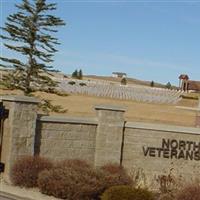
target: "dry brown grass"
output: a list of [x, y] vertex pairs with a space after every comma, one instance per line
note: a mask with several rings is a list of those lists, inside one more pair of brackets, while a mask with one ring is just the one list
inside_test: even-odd
[[[52, 100], [52, 103], [61, 105], [63, 108], [68, 110], [68, 112], [64, 114], [52, 113], [50, 114], [56, 115], [79, 116], [95, 116], [94, 106], [100, 104], [113, 105], [124, 106], [127, 110], [125, 114], [126, 121], [148, 122], [169, 124], [176, 125], [190, 126], [194, 126], [196, 112], [192, 111], [181, 109], [176, 108], [176, 105], [164, 105], [136, 102], [134, 101], [116, 100], [108, 98], [101, 98], [89, 96], [77, 95], [70, 95], [66, 97], [59, 96], [55, 94], [51, 94], [42, 92], [36, 92], [34, 95], [40, 98], [44, 98]], [[184, 99], [179, 102], [177, 106], [197, 107], [197, 101], [195, 100]], [[19, 95], [23, 92], [15, 90], [11, 91], [7, 90], [0, 90], [0, 94], [15, 94]]]

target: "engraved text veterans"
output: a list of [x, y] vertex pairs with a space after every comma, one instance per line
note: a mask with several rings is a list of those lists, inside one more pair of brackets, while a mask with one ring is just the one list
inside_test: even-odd
[[156, 147], [147, 147], [143, 146], [143, 152], [145, 157], [149, 156], [150, 157], [157, 157], [171, 159], [178, 159], [193, 160], [200, 161], [200, 142], [189, 141], [179, 140], [171, 139], [173, 140], [167, 139], [162, 139], [162, 146], [158, 148]]

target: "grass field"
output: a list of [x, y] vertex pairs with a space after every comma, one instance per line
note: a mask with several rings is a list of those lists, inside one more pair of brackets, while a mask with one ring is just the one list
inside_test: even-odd
[[[137, 102], [133, 101], [117, 100], [106, 98], [101, 98], [89, 96], [75, 95], [71, 95], [63, 97], [58, 95], [41, 92], [37, 92], [33, 94], [41, 99], [41, 98], [45, 98], [51, 100], [53, 104], [62, 105], [62, 107], [68, 110], [66, 114], [51, 113], [51, 115], [84, 116], [95, 116], [95, 111], [93, 106], [101, 104], [108, 105], [115, 105], [122, 106], [126, 108], [125, 118], [127, 121], [148, 122], [169, 124], [176, 125], [191, 126], [195, 126], [195, 119], [196, 113], [193, 111], [176, 108], [176, 106], [196, 107], [198, 102], [197, 100], [184, 99], [180, 101], [177, 105], [163, 105]], [[19, 95], [23, 93], [21, 91], [13, 90], [14, 91], [0, 89], [0, 95], [11, 94], [17, 94]]]

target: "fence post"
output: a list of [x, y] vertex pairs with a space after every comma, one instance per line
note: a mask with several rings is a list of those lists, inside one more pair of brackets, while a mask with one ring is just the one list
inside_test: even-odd
[[121, 156], [123, 140], [124, 119], [124, 115], [125, 109], [120, 107], [108, 106], [104, 106], [100, 105], [95, 107], [96, 111], [97, 111], [98, 123], [96, 139], [95, 156], [95, 166], [101, 166], [107, 163], [115, 163], [120, 164], [121, 162]]
[[3, 128], [2, 147], [1, 158], [1, 162], [5, 164], [5, 170], [3, 174], [3, 179], [8, 182], [10, 182], [10, 171], [13, 164], [18, 157], [26, 155], [34, 155], [34, 147], [35, 133], [37, 114], [37, 106], [39, 102], [37, 99], [31, 97], [17, 96], [1, 96], [0, 99], [3, 103], [6, 109], [9, 109], [9, 113], [8, 118], [4, 121]]

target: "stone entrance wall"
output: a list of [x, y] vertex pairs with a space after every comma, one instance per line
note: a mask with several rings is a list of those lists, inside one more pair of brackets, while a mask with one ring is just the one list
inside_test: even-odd
[[68, 159], [74, 158], [83, 159], [83, 158], [92, 164], [94, 163], [95, 151], [95, 143], [97, 124], [98, 123], [96, 119], [70, 118], [64, 117], [66, 118], [52, 117], [47, 116], [37, 119], [37, 126], [35, 148], [35, 154], [46, 157], [56, 160], [60, 160], [70, 158]]
[[37, 108], [38, 100], [32, 98], [24, 97], [2, 96], [3, 105], [9, 110], [9, 117], [5, 121], [4, 125], [3, 142], [1, 161], [5, 163], [5, 171], [2, 175], [9, 182], [10, 170], [14, 161], [19, 157], [25, 155], [38, 155], [48, 157], [52, 159], [59, 160], [73, 158], [84, 159], [96, 166], [100, 166], [109, 162], [117, 163], [122, 165], [130, 172], [139, 174], [141, 184], [154, 187], [155, 183], [159, 176], [171, 173], [176, 177], [189, 180], [199, 177], [200, 169], [200, 128], [175, 126], [132, 122], [126, 122], [124, 118], [125, 109], [114, 106], [95, 106], [96, 118], [84, 118], [65, 117], [41, 116], [37, 115]]
[[146, 185], [150, 186], [154, 188], [158, 183], [159, 177], [165, 175], [171, 175], [177, 180], [181, 182], [186, 181], [196, 180], [200, 175], [200, 129], [194, 128], [175, 126], [152, 124], [127, 122], [124, 134], [123, 165], [123, 166], [133, 173], [139, 173], [139, 181], [142, 185]]

